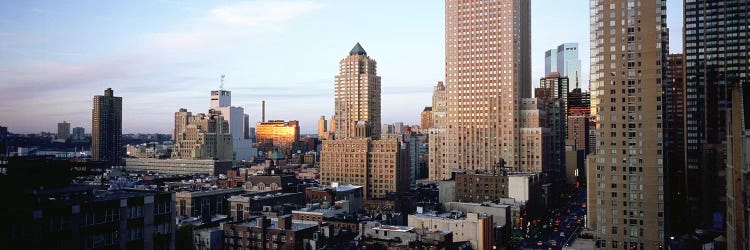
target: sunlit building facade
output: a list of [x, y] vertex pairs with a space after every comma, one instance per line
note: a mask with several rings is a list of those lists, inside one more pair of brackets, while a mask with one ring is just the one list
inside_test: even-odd
[[339, 64], [340, 72], [335, 78], [335, 131], [334, 131], [336, 139], [346, 139], [354, 136], [355, 125], [359, 122], [366, 122], [371, 132], [373, 138], [380, 138], [381, 120], [381, 78], [377, 74], [377, 62], [369, 57], [366, 52], [358, 42], [350, 52], [348, 56], [341, 60]]
[[288, 156], [292, 149], [292, 144], [300, 139], [300, 133], [299, 122], [295, 120], [286, 122], [282, 120], [269, 120], [271, 121], [257, 123], [256, 128], [256, 137], [258, 149], [264, 153], [272, 151], [280, 151]]

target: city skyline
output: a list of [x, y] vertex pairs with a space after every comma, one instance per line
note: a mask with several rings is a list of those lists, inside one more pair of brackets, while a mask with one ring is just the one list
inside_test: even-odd
[[[315, 133], [319, 115], [333, 115], [332, 88], [336, 71], [335, 63], [353, 43], [360, 42], [379, 62], [379, 73], [383, 78], [383, 124], [402, 121], [406, 124], [418, 124], [420, 111], [430, 104], [431, 91], [435, 81], [444, 81], [444, 11], [442, 2], [423, 1], [399, 3], [399, 8], [393, 9], [386, 3], [359, 3], [250, 1], [217, 4], [196, 2], [175, 4], [166, 1], [137, 5], [114, 1], [105, 6], [83, 2], [64, 4], [53, 2], [10, 2], [0, 4], [0, 42], [0, 83], [0, 98], [8, 101], [0, 109], [0, 114], [8, 118], [3, 123], [14, 133], [32, 133], [55, 130], [57, 122], [64, 120], [90, 131], [90, 97], [111, 86], [123, 97], [123, 133], [170, 133], [172, 114], [176, 109], [204, 110], [210, 91], [218, 87], [220, 75], [226, 74], [225, 89], [233, 91], [236, 105], [244, 107], [252, 121], [260, 121], [260, 102], [267, 101], [267, 119], [300, 120], [302, 133]], [[572, 3], [532, 1], [532, 83], [534, 88], [544, 71], [544, 51], [561, 43], [578, 42], [581, 52], [583, 87], [588, 87], [588, 1]], [[681, 2], [671, 0], [668, 4], [671, 51], [679, 53], [681, 41]], [[54, 106], [55, 109], [32, 108], [22, 116], [10, 115], [27, 106], [35, 107]], [[383, 18], [381, 22], [370, 22], [387, 8], [391, 18]], [[294, 74], [287, 73], [289, 57], [297, 61]], [[347, 11], [356, 8], [374, 10], [360, 13]], [[570, 14], [570, 18], [560, 19], [556, 12]], [[366, 25], [368, 30], [350, 29]], [[423, 18], [413, 18], [416, 12]], [[581, 29], [563, 29], [572, 26]]]

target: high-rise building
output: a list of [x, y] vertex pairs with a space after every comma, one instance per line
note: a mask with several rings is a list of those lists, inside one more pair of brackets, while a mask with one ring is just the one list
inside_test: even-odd
[[[684, 140], [685, 110], [684, 102], [685, 98], [684, 77], [684, 58], [682, 54], [670, 54], [667, 56], [663, 97], [665, 114], [664, 119], [665, 140], [664, 147], [668, 157], [665, 157], [665, 163], [667, 172], [665, 178], [666, 189], [670, 198], [665, 201], [666, 211], [669, 224], [666, 229], [667, 234], [680, 231], [685, 233], [690, 224], [695, 224], [695, 220], [683, 220], [689, 210], [685, 194], [687, 173], [685, 162]], [[669, 230], [673, 228], [678, 230]]]
[[685, 192], [689, 210], [688, 214], [681, 216], [695, 219], [686, 221], [687, 225], [676, 228], [691, 231], [696, 227], [705, 229], [722, 230], [725, 210], [725, 174], [723, 161], [727, 134], [727, 112], [731, 107], [730, 86], [750, 81], [750, 47], [747, 42], [750, 38], [750, 13], [750, 1], [746, 0], [731, 1], [727, 0], [713, 1], [697, 0], [684, 2], [684, 16], [683, 49], [685, 60], [685, 137], [684, 142], [687, 183]]
[[249, 135], [249, 115], [244, 113], [244, 108], [231, 105], [231, 91], [221, 89], [211, 91], [210, 110], [216, 111], [226, 120], [229, 125], [229, 132], [232, 136], [233, 158], [234, 161], [248, 161], [253, 160], [256, 153], [252, 146], [252, 141]]
[[85, 129], [82, 127], [76, 127], [72, 129], [72, 132], [71, 137], [73, 141], [81, 141], [85, 139]]
[[750, 190], [746, 187], [750, 186], [750, 143], [750, 83], [744, 83], [733, 86], [731, 94], [732, 96], [732, 107], [728, 117], [729, 127], [727, 131], [727, 168], [726, 172], [727, 178], [727, 201], [726, 237], [727, 249], [747, 249], [750, 245], [748, 234], [748, 225], [750, 225], [750, 207], [747, 205], [750, 201]]
[[324, 140], [322, 144], [320, 166], [322, 184], [327, 185], [337, 183], [363, 186], [366, 199], [377, 198], [384, 198], [390, 193], [408, 192], [410, 185], [409, 181], [410, 173], [409, 151], [406, 144], [396, 139], [381, 139], [380, 114], [381, 101], [380, 77], [376, 76], [375, 61], [369, 58], [358, 42], [348, 57], [340, 62], [341, 74], [336, 77], [336, 127], [334, 140]]
[[421, 112], [420, 117], [421, 124], [421, 129], [428, 130], [426, 129], [432, 128], [433, 124], [433, 120], [432, 107], [425, 107], [423, 111]]
[[92, 137], [91, 154], [94, 161], [104, 161], [116, 165], [121, 164], [122, 148], [122, 97], [114, 97], [112, 88], [108, 88], [104, 91], [104, 95], [98, 95], [93, 98], [92, 121]]
[[433, 112], [433, 127], [429, 129], [428, 150], [429, 161], [428, 162], [428, 176], [429, 180], [446, 180], [451, 178], [451, 169], [448, 168], [447, 159], [445, 155], [443, 142], [445, 141], [446, 134], [445, 130], [447, 121], [446, 117], [447, 105], [446, 89], [443, 82], [438, 82], [433, 91], [432, 102]]
[[596, 117], [596, 137], [597, 151], [588, 157], [587, 178], [588, 211], [587, 226], [595, 231], [595, 237], [603, 249], [662, 249], [665, 242], [665, 200], [665, 196], [663, 130], [663, 73], [667, 53], [666, 0], [650, 1], [590, 0], [591, 52], [591, 108]]
[[394, 133], [399, 135], [404, 133], [404, 123], [402, 122], [395, 122], [393, 125], [394, 129]]
[[172, 152], [172, 158], [179, 159], [211, 159], [223, 161], [229, 160], [233, 160], [233, 139], [229, 131], [229, 124], [219, 112], [213, 111], [207, 115], [202, 113], [195, 115], [183, 108], [175, 113], [175, 125], [173, 133], [174, 146]]
[[578, 55], [578, 43], [565, 43], [558, 46], [554, 49], [549, 50], [545, 52], [545, 75], [548, 76], [553, 72], [558, 72], [560, 77], [567, 77], [572, 82], [577, 84], [581, 82], [581, 62]]
[[498, 0], [465, 1], [455, 0], [445, 0], [445, 35], [447, 115], [445, 145], [437, 154], [445, 160], [431, 162], [440, 171], [452, 169], [486, 170], [504, 159], [512, 169], [520, 170], [521, 153], [519, 149], [521, 141], [520, 110], [522, 99], [531, 97], [530, 48], [530, 1]]
[[335, 119], [337, 119], [334, 133], [337, 139], [344, 139], [353, 137], [355, 126], [358, 122], [366, 122], [374, 138], [379, 138], [381, 133], [381, 78], [377, 74], [377, 64], [375, 60], [370, 58], [358, 42], [346, 57], [339, 62], [340, 72], [335, 78]]
[[[521, 106], [519, 114], [519, 126], [521, 127], [519, 135], [521, 139], [519, 147], [520, 154], [518, 158], [518, 164], [514, 165], [516, 171], [541, 173], [542, 172], [549, 173], [561, 170], [556, 170], [551, 167], [560, 168], [560, 164], [556, 165], [552, 164], [552, 139], [548, 112], [550, 109], [546, 102], [538, 98], [525, 98], [521, 100]], [[496, 165], [487, 167], [490, 169]]]
[[61, 122], [63, 123], [58, 123], [57, 126], [57, 139], [62, 140], [68, 140], [70, 137], [71, 130], [70, 129], [70, 123], [68, 123], [65, 121]]
[[318, 138], [321, 139], [327, 139], [328, 137], [328, 124], [326, 118], [325, 120], [325, 116], [321, 116], [319, 120], [318, 121]]
[[551, 171], [559, 174], [563, 172], [565, 160], [565, 140], [567, 136], [567, 101], [569, 85], [567, 77], [562, 77], [556, 72], [552, 72], [546, 77], [541, 78], [539, 87], [535, 89], [535, 96], [539, 101], [544, 102], [545, 109], [547, 117], [546, 122], [546, 126], [549, 130], [550, 136], [549, 140], [551, 153], [549, 153], [551, 162], [548, 164]]
[[290, 156], [293, 144], [300, 139], [300, 129], [298, 121], [294, 120], [286, 122], [282, 120], [270, 120], [266, 122], [261, 122], [256, 125], [256, 137], [258, 150], [265, 154], [271, 151], [278, 151], [288, 157]]

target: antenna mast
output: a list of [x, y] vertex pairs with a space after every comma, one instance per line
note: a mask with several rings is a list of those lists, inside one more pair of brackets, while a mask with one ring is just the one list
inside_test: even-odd
[[225, 75], [221, 75], [220, 86], [220, 90], [223, 90], [224, 81]]

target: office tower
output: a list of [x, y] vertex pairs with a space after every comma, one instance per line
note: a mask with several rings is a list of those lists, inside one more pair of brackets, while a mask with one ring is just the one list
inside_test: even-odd
[[497, 0], [469, 1], [447, 0], [445, 4], [445, 18], [447, 117], [445, 145], [440, 155], [445, 154], [445, 161], [437, 162], [436, 169], [454, 169], [487, 170], [503, 159], [515, 170], [520, 170], [520, 119], [519, 112], [522, 98], [531, 98], [530, 47], [530, 1]]
[[57, 126], [57, 139], [64, 140], [68, 140], [70, 137], [71, 130], [70, 129], [70, 123], [68, 123], [65, 121], [61, 122], [63, 123], [58, 123]]
[[282, 120], [270, 120], [267, 122], [261, 122], [256, 125], [256, 137], [258, 150], [265, 154], [272, 151], [278, 151], [287, 157], [291, 156], [292, 144], [300, 139], [300, 129], [298, 121], [294, 120], [286, 122]]
[[[684, 2], [684, 19], [683, 50], [685, 58], [685, 140], [685, 158], [687, 181], [686, 191], [689, 210], [686, 217], [696, 218], [685, 223], [695, 222], [697, 228], [721, 230], [722, 222], [726, 203], [722, 201], [725, 193], [724, 180], [725, 167], [722, 163], [725, 154], [727, 109], [731, 108], [730, 86], [750, 81], [750, 45], [748, 47], [750, 18], [750, 0], [728, 1], [707, 1], [697, 0]], [[680, 229], [691, 230], [695, 228], [688, 224]]]
[[321, 116], [319, 120], [318, 121], [318, 138], [321, 139], [327, 139], [328, 135], [328, 130], [327, 121], [325, 118], [325, 116]]
[[232, 137], [232, 141], [233, 161], [249, 161], [254, 159], [254, 155], [252, 145], [252, 141], [249, 137], [249, 115], [244, 113], [244, 108], [231, 105], [231, 91], [221, 89], [211, 91], [210, 108], [211, 112], [217, 112], [217, 114], [222, 116], [229, 126], [229, 133]]
[[595, 134], [595, 127], [591, 121], [590, 94], [589, 92], [582, 92], [580, 88], [576, 88], [568, 93], [567, 104], [568, 111], [567, 116], [567, 126], [568, 134], [566, 139], [569, 139], [576, 147], [574, 148], [584, 150], [584, 154], [587, 155], [591, 152], [595, 152], [593, 148], [595, 145], [594, 140], [591, 140], [589, 134]]
[[662, 71], [665, 64], [667, 32], [666, 27], [666, 1], [616, 0], [590, 0], [591, 58], [592, 112], [596, 109], [597, 135], [597, 151], [588, 158], [587, 176], [588, 200], [588, 227], [595, 230], [595, 237], [604, 249], [661, 249], [665, 243], [664, 189], [664, 155], [662, 125], [663, 120], [662, 87]]
[[104, 161], [116, 165], [121, 164], [122, 146], [121, 142], [122, 136], [122, 98], [114, 96], [112, 88], [108, 88], [104, 91], [104, 95], [98, 95], [93, 98], [92, 121], [92, 137], [91, 154], [94, 161]]
[[394, 133], [399, 135], [404, 133], [404, 123], [402, 122], [395, 122], [393, 125], [394, 129]]
[[233, 139], [229, 131], [229, 124], [219, 112], [212, 112], [207, 115], [202, 113], [195, 115], [183, 108], [175, 113], [175, 125], [173, 133], [174, 146], [172, 153], [172, 158], [179, 159], [211, 159], [223, 161], [228, 160], [233, 160]]
[[554, 49], [549, 50], [545, 52], [545, 75], [548, 76], [553, 72], [558, 72], [560, 77], [567, 77], [569, 80], [577, 85], [581, 82], [581, 62], [578, 55], [578, 43], [565, 43], [558, 46]]
[[410, 165], [408, 148], [406, 144], [396, 139], [379, 139], [381, 135], [380, 118], [380, 79], [375, 73], [375, 61], [366, 56], [365, 52], [358, 43], [351, 52], [349, 56], [341, 61], [341, 74], [336, 77], [336, 128], [334, 140], [324, 140], [322, 144], [320, 165], [321, 171], [321, 183], [325, 185], [336, 183], [363, 186], [366, 198], [385, 198], [390, 193], [408, 192], [409, 188]]
[[421, 112], [420, 117], [420, 123], [421, 129], [426, 130], [433, 127], [433, 120], [432, 107], [425, 107], [423, 111]]
[[541, 78], [539, 87], [535, 89], [535, 97], [544, 103], [547, 119], [546, 127], [550, 129], [550, 150], [551, 162], [548, 164], [552, 172], [562, 173], [563, 165], [565, 162], [565, 140], [567, 136], [567, 101], [569, 85], [569, 79], [566, 77], [562, 77], [556, 72], [552, 72], [546, 77]]
[[734, 86], [731, 90], [732, 106], [728, 114], [727, 147], [727, 164], [726, 175], [727, 187], [726, 202], [727, 212], [726, 229], [727, 249], [746, 249], [750, 246], [748, 234], [748, 225], [750, 225], [750, 207], [747, 205], [750, 200], [750, 191], [746, 188], [750, 186], [750, 83], [745, 82]]
[[361, 121], [367, 122], [374, 139], [380, 137], [381, 107], [381, 78], [377, 74], [377, 64], [375, 60], [370, 58], [358, 42], [346, 57], [339, 62], [340, 72], [335, 78], [335, 107], [336, 129], [334, 132], [337, 139], [344, 139], [352, 137], [356, 124]]
[[[664, 146], [668, 157], [665, 157], [665, 163], [667, 172], [665, 178], [665, 183], [670, 199], [665, 200], [665, 206], [669, 209], [666, 211], [668, 224], [666, 230], [668, 235], [673, 232], [686, 230], [692, 226], [684, 223], [690, 221], [682, 219], [687, 215], [688, 208], [685, 193], [687, 173], [685, 162], [684, 148], [685, 110], [684, 102], [685, 98], [684, 77], [684, 59], [682, 54], [670, 54], [667, 56], [663, 97], [665, 114], [664, 119], [665, 142]], [[694, 219], [692, 223], [697, 222]]]
[[446, 122], [447, 100], [445, 84], [440, 80], [433, 90], [432, 101], [433, 127], [429, 129], [428, 150], [429, 159], [428, 164], [428, 178], [433, 181], [438, 180], [446, 180], [451, 178], [451, 169], [447, 169], [447, 159], [444, 155], [445, 155], [443, 142], [445, 141], [446, 133], [445, 134]]
[[72, 132], [71, 137], [73, 141], [81, 141], [85, 139], [85, 129], [82, 127], [76, 127], [72, 129]]
[[[514, 166], [516, 171], [542, 173], [540, 172], [550, 173], [555, 171], [560, 172], [561, 164], [552, 164], [552, 139], [550, 125], [550, 115], [548, 115], [550, 108], [544, 100], [537, 98], [523, 98], [521, 101], [521, 106], [519, 114], [519, 126], [522, 127], [519, 134], [521, 138], [519, 148], [520, 153], [518, 164]], [[492, 170], [496, 165], [487, 168]], [[559, 169], [552, 169], [556, 167]]]

